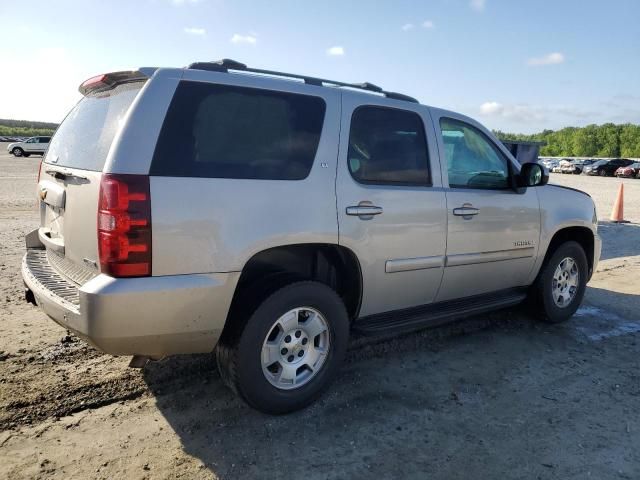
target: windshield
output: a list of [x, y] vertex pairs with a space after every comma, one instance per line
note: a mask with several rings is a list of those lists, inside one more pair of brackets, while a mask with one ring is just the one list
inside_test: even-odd
[[87, 95], [69, 113], [52, 138], [45, 161], [47, 163], [68, 167], [96, 171], [102, 171], [108, 153], [116, 133], [119, 129], [129, 108], [145, 82], [134, 82], [120, 85], [111, 90]]

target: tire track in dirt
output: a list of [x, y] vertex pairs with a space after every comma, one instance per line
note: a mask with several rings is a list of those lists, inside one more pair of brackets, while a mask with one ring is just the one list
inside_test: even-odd
[[[15, 356], [0, 352], [0, 431], [16, 429], [21, 426], [37, 424], [49, 418], [61, 418], [84, 410], [96, 408], [145, 396], [158, 396], [189, 388], [196, 382], [206, 382], [218, 376], [214, 355], [188, 355], [171, 357], [159, 362], [151, 362], [142, 370], [127, 368], [128, 357], [113, 357], [102, 353], [75, 337], [67, 335], [58, 342], [37, 352], [21, 351]], [[438, 351], [445, 340], [459, 335], [488, 328], [522, 328], [527, 321], [511, 309], [429, 330], [403, 336], [373, 337], [356, 337], [352, 339], [346, 362], [357, 362], [368, 358], [384, 356], [391, 351], [427, 350]]]

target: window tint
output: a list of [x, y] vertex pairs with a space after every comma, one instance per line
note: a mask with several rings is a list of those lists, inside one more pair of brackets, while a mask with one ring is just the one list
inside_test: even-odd
[[358, 108], [352, 115], [348, 153], [348, 164], [350, 172], [355, 180], [362, 183], [388, 184], [430, 185], [427, 149], [423, 125], [419, 115], [413, 112], [381, 107], [367, 106]]
[[309, 175], [318, 146], [325, 114], [325, 101], [319, 97], [248, 88], [184, 81], [178, 86], [163, 125], [154, 155], [150, 174], [159, 176], [204, 177], [248, 179], [299, 180]]
[[440, 123], [442, 133], [448, 172], [449, 183], [450, 187], [497, 189], [509, 188], [509, 171], [507, 159], [499, 152], [497, 148], [487, 137], [474, 127], [463, 122], [451, 119], [441, 118]]
[[101, 171], [116, 133], [120, 129], [123, 119], [143, 85], [141, 82], [123, 84], [107, 91], [91, 93], [83, 98], [66, 117], [54, 135], [47, 151], [45, 162], [73, 168], [96, 171]]

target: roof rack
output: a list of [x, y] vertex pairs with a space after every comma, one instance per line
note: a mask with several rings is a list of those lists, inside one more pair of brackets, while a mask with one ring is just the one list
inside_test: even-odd
[[186, 68], [193, 69], [211, 71], [228, 73], [230, 70], [237, 71], [302, 80], [306, 84], [318, 86], [330, 85], [363, 90], [384, 95], [388, 98], [416, 103], [420, 103], [415, 98], [402, 94], [394, 92], [389, 92], [376, 85], [367, 82], [361, 83], [349, 83], [295, 74], [254, 68], [249, 68], [244, 64], [231, 59], [223, 59], [218, 61], [206, 62], [196, 62], [191, 64]]

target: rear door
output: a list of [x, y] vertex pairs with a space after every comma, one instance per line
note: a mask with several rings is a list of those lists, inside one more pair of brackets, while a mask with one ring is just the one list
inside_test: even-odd
[[446, 219], [445, 197], [441, 185], [439, 163], [433, 129], [426, 108], [417, 104], [395, 101], [380, 97], [343, 94], [340, 145], [336, 186], [340, 244], [350, 248], [359, 258], [362, 270], [363, 294], [360, 316], [431, 303], [436, 296], [441, 281], [445, 251]]
[[117, 85], [110, 89], [87, 94], [70, 112], [55, 133], [42, 165], [39, 186], [41, 225], [39, 229], [39, 238], [53, 257], [52, 264], [72, 276], [74, 271], [82, 278], [84, 269], [98, 270], [97, 223], [97, 207], [102, 171], [114, 138], [121, 127], [131, 105], [143, 86], [143, 81]]
[[38, 147], [39, 151], [44, 153], [47, 149], [49, 145], [50, 139], [50, 137], [38, 137], [39, 141]]
[[464, 117], [432, 108], [432, 114], [438, 134], [438, 142], [443, 162], [443, 175], [446, 188], [447, 214], [448, 221], [446, 259], [442, 284], [437, 300], [443, 301], [503, 290], [508, 288], [526, 285], [537, 254], [540, 231], [540, 211], [536, 189], [530, 188], [520, 193], [512, 188], [512, 177], [519, 168], [481, 126]]

